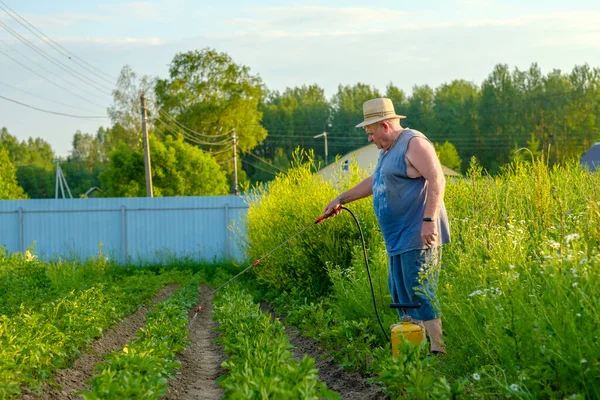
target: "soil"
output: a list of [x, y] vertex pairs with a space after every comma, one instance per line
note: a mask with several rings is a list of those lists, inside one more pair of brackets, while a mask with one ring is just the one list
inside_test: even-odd
[[[96, 364], [101, 361], [104, 354], [120, 350], [135, 337], [137, 331], [144, 326], [146, 315], [151, 308], [145, 305], [124, 319], [111, 329], [105, 332], [103, 336], [89, 346], [84, 355], [75, 361], [71, 368], [58, 370], [55, 374], [55, 383], [44, 383], [42, 399], [59, 400], [68, 400], [81, 398], [74, 393], [88, 389], [84, 382], [92, 377]], [[163, 301], [176, 292], [178, 285], [174, 284], [161, 288], [151, 301], [155, 304]], [[28, 400], [41, 398], [37, 394], [24, 388], [22, 399]]]
[[[319, 380], [325, 383], [329, 389], [338, 392], [343, 400], [367, 400], [384, 399], [387, 397], [378, 386], [368, 383], [367, 378], [358, 373], [347, 372], [336, 364], [333, 360], [316, 342], [309, 338], [303, 336], [295, 329], [287, 326], [285, 330], [294, 349], [292, 350], [295, 359], [301, 360], [305, 354], [315, 359], [315, 366], [318, 370]], [[270, 312], [273, 318], [277, 318], [284, 321], [284, 319], [275, 314], [271, 306], [266, 303], [261, 303], [261, 310]]]
[[[198, 303], [202, 306], [202, 310], [196, 313], [196, 306], [190, 311], [189, 338], [191, 343], [177, 358], [183, 366], [177, 375], [169, 381], [166, 400], [186, 400], [193, 399], [214, 400], [223, 398], [223, 389], [216, 385], [217, 378], [225, 373], [220, 366], [226, 357], [221, 346], [214, 342], [219, 335], [215, 329], [217, 322], [213, 320], [212, 289], [204, 284], [200, 287]], [[85, 381], [91, 378], [97, 363], [102, 361], [102, 355], [121, 349], [134, 338], [137, 330], [144, 326], [145, 317], [150, 308], [142, 306], [138, 311], [126, 318], [89, 347], [84, 355], [76, 360], [72, 368], [59, 370], [55, 375], [55, 383], [45, 383], [43, 399], [58, 400], [70, 400], [80, 398], [74, 394], [87, 389]], [[342, 399], [356, 400], [385, 399], [385, 395], [378, 386], [368, 383], [366, 378], [358, 373], [347, 372], [334, 363], [333, 359], [314, 341], [299, 334], [297, 330], [286, 326], [286, 332], [293, 347], [294, 357], [300, 361], [305, 354], [315, 359], [315, 366], [319, 371], [319, 378], [330, 389], [340, 393]], [[176, 291], [178, 285], [171, 285], [160, 290], [153, 299], [154, 304], [164, 300]], [[22, 398], [28, 400], [41, 398], [37, 394], [24, 388]], [[273, 318], [278, 318], [266, 302], [260, 305], [264, 311], [270, 311]]]
[[196, 399], [209, 400], [222, 398], [224, 394], [223, 389], [216, 385], [215, 380], [224, 373], [220, 365], [226, 357], [221, 346], [213, 342], [220, 335], [213, 329], [218, 325], [213, 319], [213, 312], [211, 288], [203, 284], [200, 289], [199, 304], [203, 308], [194, 316], [196, 308], [190, 313], [190, 335], [191, 345], [176, 357], [182, 364], [182, 368], [177, 376], [169, 381], [169, 390], [165, 399], [172, 400], [181, 400]]

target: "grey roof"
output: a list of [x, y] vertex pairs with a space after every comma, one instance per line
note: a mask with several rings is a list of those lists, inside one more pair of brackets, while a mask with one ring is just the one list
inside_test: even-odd
[[584, 153], [580, 160], [580, 165], [588, 168], [592, 171], [595, 171], [600, 168], [600, 142], [596, 142], [586, 153]]

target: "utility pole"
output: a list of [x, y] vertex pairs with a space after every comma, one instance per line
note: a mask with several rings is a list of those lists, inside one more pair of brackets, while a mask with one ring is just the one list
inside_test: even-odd
[[58, 199], [59, 193], [59, 187], [60, 187], [62, 198], [66, 198], [65, 193], [65, 187], [70, 198], [72, 198], [72, 195], [61, 168], [59, 162], [60, 160], [56, 159], [52, 161], [54, 161], [56, 165], [56, 171], [55, 194], [55, 199]]
[[322, 134], [317, 135], [312, 138], [315, 138], [324, 137], [324, 145], [325, 155], [325, 166], [329, 165], [328, 164], [328, 151], [327, 136], [327, 132], [323, 132]]
[[237, 165], [237, 137], [235, 129], [233, 131], [233, 169], [234, 173], [233, 178], [233, 191], [235, 196], [239, 196], [238, 186]]
[[142, 128], [143, 139], [144, 157], [145, 170], [146, 186], [146, 197], [153, 197], [152, 179], [151, 170], [150, 152], [149, 145], [147, 126], [147, 122], [146, 103], [145, 97], [142, 93], [140, 100], [141, 99]]

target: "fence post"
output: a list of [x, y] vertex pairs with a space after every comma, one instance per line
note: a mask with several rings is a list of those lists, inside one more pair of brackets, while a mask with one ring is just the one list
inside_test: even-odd
[[18, 227], [19, 246], [19, 250], [23, 255], [24, 251], [24, 236], [23, 211], [22, 207], [18, 207], [18, 215], [19, 223], [18, 221], [19, 226]]
[[127, 234], [126, 213], [126, 206], [122, 206], [121, 211], [122, 239], [123, 260], [123, 264], [124, 266], [127, 262], [128, 257], [127, 246]]
[[228, 228], [229, 220], [229, 204], [225, 202], [224, 206], [225, 214], [225, 259], [228, 260], [230, 259], [230, 241]]

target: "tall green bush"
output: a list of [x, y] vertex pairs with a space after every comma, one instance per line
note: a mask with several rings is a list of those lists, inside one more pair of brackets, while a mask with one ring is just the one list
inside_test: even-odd
[[[366, 177], [354, 164], [349, 173], [340, 175], [341, 180], [337, 187], [319, 175], [312, 173], [317, 169], [311, 154], [299, 151], [294, 154], [293, 167], [284, 175], [280, 175], [266, 186], [257, 188], [257, 195], [250, 199], [247, 217], [248, 235], [247, 252], [253, 259], [258, 259], [313, 222], [323, 213], [325, 207], [337, 194]], [[327, 270], [332, 266], [348, 267], [351, 263], [352, 247], [359, 242], [358, 230], [349, 215], [340, 215], [308, 229], [293, 239], [290, 243], [273, 253], [255, 268], [257, 279], [282, 290], [297, 289], [323, 295], [331, 285]], [[352, 208], [357, 211], [369, 240], [376, 226], [374, 218], [361, 218], [368, 214], [369, 200], [353, 203]]]

